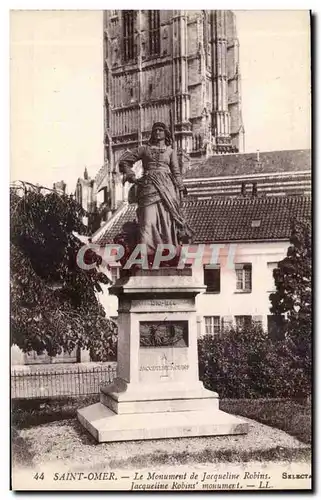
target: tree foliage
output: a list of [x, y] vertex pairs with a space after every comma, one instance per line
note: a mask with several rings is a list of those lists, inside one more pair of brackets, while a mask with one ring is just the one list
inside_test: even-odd
[[291, 324], [301, 318], [304, 322], [311, 319], [312, 289], [312, 259], [311, 236], [311, 226], [309, 222], [296, 221], [293, 224], [289, 247], [285, 258], [278, 263], [278, 267], [274, 271], [274, 276], [276, 291], [269, 296], [272, 304], [271, 313], [278, 315], [284, 315], [287, 330], [291, 329]]
[[276, 291], [270, 295], [271, 305], [271, 312], [284, 318], [283, 325], [285, 340], [283, 347], [287, 357], [290, 361], [290, 368], [298, 386], [305, 394], [311, 389], [312, 363], [312, 256], [311, 225], [310, 221], [294, 221], [290, 241], [286, 257], [278, 263], [278, 267], [274, 271], [274, 276]]
[[71, 196], [61, 195], [54, 191], [48, 191], [44, 194], [38, 189], [18, 189], [14, 187], [10, 189], [11, 241], [10, 245], [11, 263], [10, 285], [11, 289], [11, 343], [17, 345], [25, 352], [35, 351], [39, 354], [45, 351], [52, 357], [63, 351], [71, 352], [76, 346], [89, 349], [95, 344], [102, 357], [106, 356], [104, 349], [103, 340], [115, 334], [115, 324], [105, 318], [104, 311], [97, 298], [97, 292], [102, 292], [101, 283], [108, 284], [109, 280], [100, 270], [101, 258], [88, 250], [85, 257], [86, 264], [95, 263], [95, 269], [85, 271], [78, 266], [76, 257], [83, 244], [73, 233], [86, 234], [86, 227], [82, 222], [82, 217], [87, 214]]

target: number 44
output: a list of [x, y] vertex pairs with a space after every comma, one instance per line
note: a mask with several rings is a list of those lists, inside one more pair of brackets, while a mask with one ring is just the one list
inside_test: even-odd
[[43, 480], [44, 478], [44, 474], [43, 472], [39, 474], [38, 471], [34, 476], [33, 478], [36, 480]]

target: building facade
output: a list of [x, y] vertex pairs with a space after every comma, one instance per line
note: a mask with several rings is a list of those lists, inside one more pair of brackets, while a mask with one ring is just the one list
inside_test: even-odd
[[[193, 272], [195, 281], [206, 286], [206, 290], [196, 297], [196, 309], [198, 317], [198, 336], [207, 333], [218, 334], [222, 328], [230, 326], [240, 326], [252, 320], [258, 323], [273, 336], [279, 330], [274, 322], [278, 319], [270, 313], [271, 304], [269, 296], [274, 290], [273, 271], [281, 260], [286, 256], [291, 232], [292, 222], [296, 220], [311, 220], [311, 196], [299, 194], [294, 196], [259, 197], [255, 196], [231, 198], [214, 197], [207, 199], [186, 198], [182, 206], [185, 216], [195, 231], [194, 240], [191, 251], [196, 253], [200, 248], [204, 249], [202, 263], [194, 261]], [[93, 242], [101, 247], [103, 254], [105, 246], [112, 243], [125, 225], [134, 221], [136, 206], [124, 203], [114, 216], [91, 237]], [[117, 320], [118, 298], [108, 294], [108, 287], [104, 287], [104, 293], [99, 296], [108, 316]], [[108, 273], [114, 283], [120, 275], [120, 266], [110, 266]], [[212, 252], [211, 245], [215, 245], [218, 257], [217, 262], [208, 268]]]
[[153, 122], [161, 121], [170, 126], [181, 163], [188, 157], [203, 158], [209, 155], [242, 151], [244, 130], [242, 121], [239, 58], [239, 47], [233, 11], [179, 11], [175, 10], [133, 11], [104, 11], [104, 84], [105, 162], [108, 166], [107, 182], [112, 210], [125, 197], [118, 172], [118, 161], [124, 151], [145, 143], [149, 138]]
[[[273, 270], [286, 255], [289, 244], [288, 241], [280, 240], [278, 241], [245, 242], [221, 244], [217, 265], [208, 269], [204, 266], [195, 265], [193, 270], [194, 280], [206, 286], [206, 290], [196, 297], [197, 324], [198, 326], [197, 335], [201, 336], [207, 333], [215, 335], [220, 333], [222, 329], [232, 326], [237, 327], [247, 322], [253, 321], [261, 325], [263, 329], [273, 335], [275, 325], [273, 316], [270, 311], [271, 303], [268, 297], [275, 289]], [[108, 288], [104, 285], [104, 292], [100, 298], [101, 302], [105, 309], [107, 315], [117, 321], [118, 298], [108, 294]], [[117, 266], [110, 270], [109, 276], [114, 282], [120, 275]], [[234, 253], [232, 265], [228, 264], [228, 253]]]

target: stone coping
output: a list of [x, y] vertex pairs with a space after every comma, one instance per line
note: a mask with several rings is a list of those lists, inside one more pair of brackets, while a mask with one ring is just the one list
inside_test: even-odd
[[59, 363], [43, 364], [21, 365], [11, 365], [11, 375], [27, 373], [49, 373], [53, 372], [58, 373], [83, 372], [96, 370], [99, 371], [105, 369], [116, 370], [117, 366], [117, 362], [116, 361], [112, 362], [97, 362], [75, 363]]

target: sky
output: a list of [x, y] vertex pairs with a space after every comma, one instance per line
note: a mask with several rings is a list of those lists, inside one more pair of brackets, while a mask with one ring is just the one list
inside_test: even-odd
[[245, 130], [245, 151], [250, 152], [258, 150], [262, 151], [310, 148], [310, 48], [309, 15], [307, 11], [252, 11], [236, 11], [238, 34], [240, 45], [240, 63], [242, 94], [242, 111]]
[[[10, 128], [11, 180], [25, 180], [50, 187], [56, 182], [63, 179], [67, 184], [69, 193], [73, 191], [86, 166], [90, 176], [94, 177], [103, 162], [103, 96], [102, 51], [102, 11], [42, 11], [11, 11], [10, 28]], [[310, 148], [310, 48], [308, 11], [253, 11], [235, 11], [240, 45], [240, 63], [242, 94], [242, 110], [245, 129], [245, 152]]]

